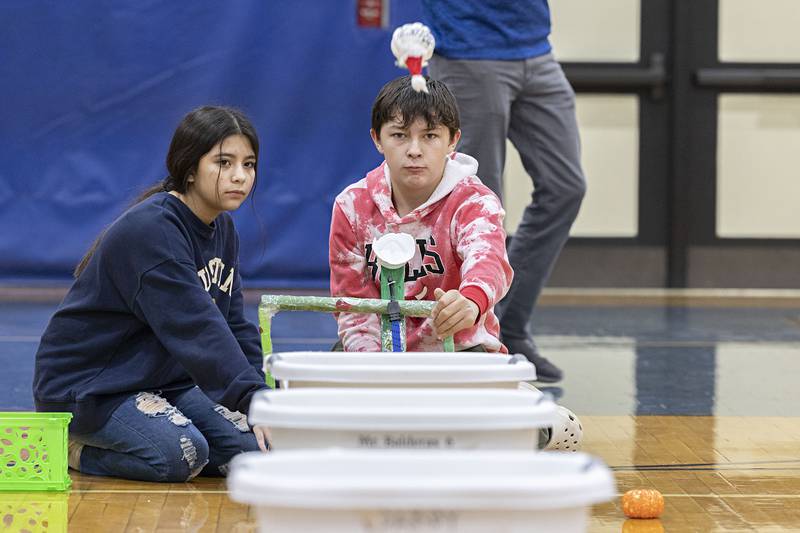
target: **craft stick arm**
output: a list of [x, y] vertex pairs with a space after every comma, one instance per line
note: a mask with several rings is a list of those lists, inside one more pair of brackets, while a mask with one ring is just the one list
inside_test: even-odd
[[[308, 311], [333, 313], [340, 312], [385, 314], [388, 300], [338, 297], [276, 295], [262, 295], [258, 310], [259, 326], [263, 353], [265, 360], [272, 353], [271, 324], [272, 316], [281, 311]], [[429, 317], [437, 302], [424, 300], [397, 300], [402, 316], [421, 317]], [[453, 337], [444, 338], [444, 352], [454, 352], [454, 344]], [[276, 382], [265, 367], [267, 385], [274, 388]]]
[[[386, 312], [387, 300], [379, 299], [368, 299], [341, 297], [304, 296], [270, 295], [262, 295], [259, 308], [275, 314], [280, 311], [308, 311], [334, 313], [340, 312], [361, 313], [371, 313], [382, 314]], [[416, 317], [429, 317], [436, 302], [425, 300], [399, 300], [400, 313], [405, 316]]]

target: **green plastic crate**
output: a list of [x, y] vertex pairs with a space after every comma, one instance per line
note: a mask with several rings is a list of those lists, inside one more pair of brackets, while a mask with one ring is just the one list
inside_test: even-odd
[[19, 532], [26, 531], [32, 533], [68, 533], [68, 511], [69, 493], [20, 493], [0, 492], [0, 532]]
[[65, 413], [0, 412], [0, 491], [64, 491], [70, 488], [71, 482], [68, 472], [67, 457], [68, 426], [73, 414]]

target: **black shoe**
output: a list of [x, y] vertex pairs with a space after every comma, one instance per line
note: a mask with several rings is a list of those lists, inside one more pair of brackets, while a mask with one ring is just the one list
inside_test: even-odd
[[522, 354], [535, 366], [537, 375], [536, 382], [549, 383], [553, 383], [561, 381], [563, 377], [563, 372], [556, 366], [548, 360], [539, 354], [534, 344], [528, 339], [517, 340], [507, 339], [501, 340], [507, 348], [510, 354]]

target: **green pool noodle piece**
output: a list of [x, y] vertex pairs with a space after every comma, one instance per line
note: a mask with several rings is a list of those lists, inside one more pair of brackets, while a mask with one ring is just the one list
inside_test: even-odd
[[[399, 303], [405, 300], [404, 284], [405, 276], [405, 265], [397, 268], [389, 268], [382, 265], [380, 274], [381, 284], [381, 299], [388, 302], [391, 298], [388, 281], [390, 277], [395, 281], [394, 286], [394, 297]], [[381, 351], [386, 352], [392, 352], [393, 348], [391, 328], [391, 323], [386, 312], [386, 305], [381, 316]], [[406, 351], [406, 327], [404, 317], [400, 322], [400, 331], [402, 351]]]
[[451, 336], [444, 338], [443, 345], [443, 351], [446, 352], [454, 352], [454, 340], [452, 336]]
[[[386, 311], [387, 301], [380, 299], [370, 299], [343, 297], [304, 296], [270, 295], [263, 295], [258, 309], [272, 310], [272, 314], [282, 311], [306, 311], [336, 313], [341, 312], [370, 314], [368, 313], [382, 314]], [[428, 317], [436, 303], [432, 301], [421, 300], [399, 300], [401, 313], [405, 316], [418, 317]]]
[[[272, 352], [271, 329], [271, 320], [275, 313], [274, 309], [260, 305], [258, 309], [259, 329], [263, 356], [265, 361]], [[269, 372], [265, 364], [264, 366], [266, 383], [270, 388], [275, 389], [276, 385], [275, 379]]]
[[[270, 335], [270, 322], [273, 315], [281, 311], [306, 311], [332, 313], [342, 312], [384, 315], [388, 301], [381, 299], [371, 299], [344, 297], [310, 296], [274, 295], [262, 295], [259, 307], [259, 321], [261, 329], [262, 348], [266, 356], [272, 353], [272, 347]], [[429, 317], [436, 303], [428, 300], [399, 300], [400, 311], [404, 316], [417, 317]], [[450, 337], [444, 340], [444, 352], [454, 352], [453, 339]]]

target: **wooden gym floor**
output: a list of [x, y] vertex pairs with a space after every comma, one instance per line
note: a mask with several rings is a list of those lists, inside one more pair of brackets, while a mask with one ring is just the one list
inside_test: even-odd
[[[631, 488], [658, 488], [666, 498], [666, 509], [660, 521], [625, 520], [618, 500], [592, 508], [589, 532], [649, 531], [703, 532], [718, 531], [800, 531], [800, 297], [794, 293], [681, 291], [677, 292], [549, 291], [545, 296], [534, 323], [541, 352], [565, 370], [566, 379], [556, 387], [543, 387], [578, 414], [584, 426], [584, 450], [601, 458], [614, 470], [619, 494]], [[0, 494], [0, 531], [21, 531], [24, 520], [47, 519], [50, 531], [63, 531], [68, 521], [70, 531], [183, 531], [254, 532], [257, 523], [253, 510], [228, 499], [224, 480], [202, 478], [187, 484], [152, 484], [94, 477], [72, 472], [73, 490], [68, 494]], [[31, 410], [30, 381], [37, 340], [57, 303], [45, 297], [22, 301], [17, 293], [0, 291], [0, 379], [0, 410]], [[276, 350], [327, 349], [336, 333], [330, 316], [288, 312], [275, 318], [273, 330]], [[256, 302], [251, 297], [248, 308], [254, 320]]]

